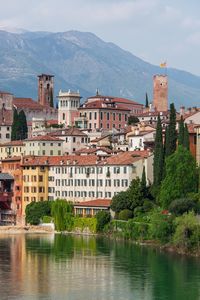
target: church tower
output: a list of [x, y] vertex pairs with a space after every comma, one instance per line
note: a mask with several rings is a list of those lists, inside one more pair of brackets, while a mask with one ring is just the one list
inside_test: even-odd
[[153, 80], [153, 106], [155, 110], [156, 111], [167, 111], [168, 109], [168, 80], [167, 75], [154, 75]]
[[43, 74], [39, 75], [38, 76], [38, 101], [40, 104], [44, 106], [53, 107], [53, 99], [54, 83], [53, 79], [54, 77], [53, 75]]

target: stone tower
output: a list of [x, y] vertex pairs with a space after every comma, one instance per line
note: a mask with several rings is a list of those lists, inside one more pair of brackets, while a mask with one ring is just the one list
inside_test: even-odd
[[78, 109], [80, 106], [80, 94], [77, 90], [77, 92], [73, 92], [69, 90], [68, 92], [64, 92], [60, 91], [58, 97], [58, 123], [60, 124], [64, 124], [67, 128], [67, 126], [71, 126], [75, 125], [75, 118], [79, 116], [79, 113]]
[[168, 79], [166, 75], [154, 75], [153, 80], [153, 106], [156, 112], [157, 111], [167, 111], [168, 109]]
[[41, 105], [50, 107], [53, 102], [54, 80], [53, 82], [54, 75], [42, 74], [40, 75], [38, 75], [38, 101]]

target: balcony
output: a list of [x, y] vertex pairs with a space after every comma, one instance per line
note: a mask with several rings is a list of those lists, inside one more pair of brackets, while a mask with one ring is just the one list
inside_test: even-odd
[[3, 202], [11, 202], [13, 196], [13, 192], [0, 192], [0, 201]]

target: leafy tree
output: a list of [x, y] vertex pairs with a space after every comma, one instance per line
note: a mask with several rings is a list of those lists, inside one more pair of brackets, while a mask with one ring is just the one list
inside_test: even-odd
[[187, 124], [185, 124], [184, 131], [184, 135], [183, 146], [187, 149], [189, 150], [190, 146], [189, 138], [189, 134]]
[[199, 210], [199, 203], [193, 200], [194, 199], [183, 198], [181, 199], [177, 199], [171, 202], [171, 204], [169, 206], [169, 211], [173, 213], [178, 216], [190, 211], [193, 210], [196, 212], [200, 211]]
[[128, 205], [127, 209], [129, 209], [133, 211], [135, 207], [140, 206], [143, 204], [143, 195], [142, 195], [140, 179], [138, 177], [135, 179], [133, 179], [128, 190], [127, 191], [128, 201]]
[[164, 243], [168, 242], [171, 238], [173, 234], [174, 230], [173, 219], [173, 217], [168, 215], [163, 215], [162, 213], [158, 212], [153, 212], [153, 213], [150, 217], [150, 224], [151, 222], [150, 232], [151, 238], [161, 241], [163, 243]]
[[102, 232], [104, 228], [105, 225], [110, 222], [111, 218], [110, 212], [106, 211], [102, 210], [104, 211], [99, 211], [96, 215], [97, 223], [96, 228], [97, 232]]
[[171, 103], [170, 106], [170, 117], [168, 129], [168, 137], [166, 145], [166, 149], [165, 153], [166, 157], [167, 157], [174, 153], [176, 149], [176, 142], [177, 138], [176, 129], [176, 111], [173, 103]]
[[193, 157], [190, 152], [185, 148], [183, 146], [179, 146], [177, 150], [173, 155], [169, 156], [166, 160], [166, 174], [165, 178], [162, 183], [160, 193], [160, 201], [163, 207], [167, 208], [173, 200], [186, 197], [187, 193], [192, 192], [197, 192], [198, 184], [198, 179], [197, 172], [196, 163]]
[[119, 220], [123, 220], [127, 221], [127, 220], [132, 218], [133, 216], [133, 212], [131, 210], [125, 209], [121, 211], [120, 212], [118, 218]]
[[56, 201], [52, 202], [51, 213], [54, 219], [55, 226], [56, 230], [60, 231], [69, 230], [73, 227], [73, 219], [72, 217], [73, 207], [71, 203], [64, 200], [57, 199]]
[[26, 206], [25, 215], [26, 213], [26, 222], [32, 225], [38, 225], [40, 222], [43, 216], [50, 216], [51, 212], [51, 203], [53, 202], [47, 201], [42, 201], [40, 202], [32, 202]]
[[19, 125], [19, 129], [18, 136], [20, 140], [26, 139], [28, 136], [28, 130], [26, 116], [23, 110], [22, 109], [19, 113], [18, 118]]
[[117, 213], [121, 211], [122, 210], [127, 209], [129, 204], [128, 205], [128, 200], [127, 191], [122, 191], [117, 194], [112, 198], [111, 207], [112, 210]]
[[147, 109], [149, 107], [148, 94], [146, 93], [145, 106]]
[[178, 144], [180, 145], [184, 145], [184, 139], [185, 131], [183, 118], [181, 115], [181, 119], [179, 123], [179, 127], [178, 140]]
[[158, 120], [157, 124], [155, 141], [154, 160], [153, 166], [154, 182], [154, 187], [159, 187], [163, 177], [163, 170], [164, 152], [163, 146], [162, 129], [160, 116], [158, 116]]
[[130, 125], [134, 124], [139, 123], [139, 119], [135, 116], [131, 115], [133, 116], [129, 116], [128, 119], [128, 125]]

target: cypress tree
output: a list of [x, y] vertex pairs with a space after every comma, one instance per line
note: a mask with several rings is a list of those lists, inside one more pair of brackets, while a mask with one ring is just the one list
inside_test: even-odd
[[181, 115], [181, 119], [179, 123], [179, 128], [178, 139], [178, 143], [179, 145], [183, 145], [184, 143], [184, 139], [185, 131], [183, 118]]
[[184, 129], [184, 133], [183, 146], [187, 149], [189, 150], [190, 149], [189, 134], [187, 124], [185, 124]]
[[53, 94], [53, 90], [51, 88], [50, 95], [50, 107], [54, 108]]
[[146, 178], [145, 166], [143, 166], [143, 171], [141, 181], [141, 191], [143, 195], [144, 199], [145, 198], [147, 193]]
[[162, 129], [160, 116], [158, 116], [158, 120], [157, 124], [155, 141], [154, 160], [153, 170], [154, 176], [154, 185], [155, 187], [159, 187], [163, 177], [163, 171], [164, 153], [163, 144], [162, 133]]
[[168, 129], [169, 130], [168, 135], [168, 139], [166, 144], [166, 148], [165, 155], [168, 156], [174, 153], [176, 149], [176, 142], [177, 138], [176, 129], [176, 111], [173, 103], [171, 103], [170, 106], [170, 119]]
[[18, 114], [16, 109], [14, 107], [13, 120], [11, 131], [11, 140], [16, 140], [17, 133], [18, 127], [17, 129], [18, 125]]
[[18, 120], [19, 118], [19, 130], [18, 139], [22, 140], [27, 138], [28, 134], [28, 130], [26, 116], [23, 110], [22, 109], [19, 113]]
[[145, 107], [148, 108], [149, 107], [148, 94], [146, 92], [146, 100]]

